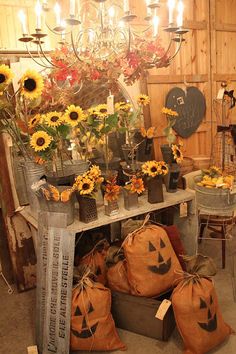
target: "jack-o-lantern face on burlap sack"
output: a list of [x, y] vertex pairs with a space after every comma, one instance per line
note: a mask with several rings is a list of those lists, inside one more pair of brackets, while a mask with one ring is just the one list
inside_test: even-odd
[[204, 278], [196, 278], [197, 279], [193, 279], [187, 282], [184, 280], [178, 284], [173, 293], [172, 298], [172, 302], [177, 326], [183, 338], [186, 351], [189, 353], [199, 354], [206, 353], [221, 343], [232, 331], [230, 327], [224, 322], [220, 311], [217, 298], [213, 284], [211, 280]]
[[124, 244], [125, 257], [127, 261], [127, 268], [128, 280], [131, 286], [131, 290], [134, 295], [146, 296], [150, 297], [155, 296], [171, 288], [175, 280], [179, 276], [174, 272], [182, 269], [167, 235], [166, 231], [161, 227], [154, 225], [148, 225], [139, 230], [131, 236], [128, 236], [127, 240]]
[[101, 240], [103, 241], [99, 241], [97, 245], [96, 244], [92, 251], [83, 257], [79, 262], [79, 266], [82, 265], [87, 265], [92, 269], [93, 269], [96, 276], [96, 278], [97, 282], [102, 283], [100, 284], [106, 285], [107, 281], [107, 269], [105, 261], [107, 254], [109, 246], [109, 243], [105, 240]]
[[72, 298], [71, 319], [71, 336], [70, 341], [72, 350], [94, 350], [98, 351], [113, 350], [119, 349], [124, 350], [125, 348], [124, 344], [119, 339], [112, 316], [110, 312], [111, 308], [111, 297], [110, 290], [106, 288], [101, 284], [91, 282], [91, 285], [86, 285], [84, 288], [78, 287], [73, 290]]

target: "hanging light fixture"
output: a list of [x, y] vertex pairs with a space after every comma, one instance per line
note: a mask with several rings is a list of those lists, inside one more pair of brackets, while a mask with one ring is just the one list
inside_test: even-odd
[[[50, 8], [47, 0], [41, 1], [37, 0], [35, 8], [36, 18], [36, 27], [34, 32], [28, 32], [26, 24], [27, 20], [23, 10], [20, 11], [19, 16], [22, 26], [22, 36], [18, 39], [25, 44], [28, 52], [34, 61], [46, 68], [54, 68], [58, 65], [49, 58], [43, 47], [44, 37], [48, 36], [42, 29], [42, 16], [44, 13], [46, 28], [59, 37], [58, 45], [65, 46], [69, 49], [72, 66], [76, 62], [81, 62], [89, 63], [96, 61], [97, 66], [101, 62], [111, 62], [120, 58], [120, 60], [132, 60], [130, 65], [142, 65], [142, 70], [157, 67], [169, 66], [172, 61], [179, 51], [184, 40], [183, 36], [188, 30], [183, 28], [183, 17], [184, 7], [183, 0], [169, 0], [165, 1], [153, 0], [146, 0], [146, 14], [145, 18], [146, 24], [144, 30], [140, 30], [135, 23], [136, 15], [132, 13], [129, 4], [129, 0], [123, 0], [122, 7], [118, 4], [122, 1], [100, 0], [72, 0], [68, 1], [69, 13], [68, 17], [62, 18], [61, 6], [57, 3]], [[159, 28], [160, 19], [158, 15], [159, 7], [167, 5], [169, 17], [168, 26], [162, 30], [170, 35], [166, 49], [161, 46], [161, 32]], [[53, 9], [55, 16], [55, 25], [48, 24], [47, 15]], [[31, 43], [35, 44], [37, 48], [37, 59], [32, 54]], [[137, 59], [138, 53], [140, 60], [135, 64], [135, 54]]]

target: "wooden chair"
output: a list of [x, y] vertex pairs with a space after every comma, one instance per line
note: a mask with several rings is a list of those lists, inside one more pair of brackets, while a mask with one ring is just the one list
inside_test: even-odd
[[[222, 268], [225, 268], [226, 259], [225, 254], [226, 256], [226, 241], [228, 237], [229, 233], [229, 229], [231, 229], [236, 220], [233, 214], [225, 216], [221, 215], [213, 215], [202, 213], [198, 208], [199, 232], [199, 244], [202, 240], [203, 234], [206, 227], [217, 235], [217, 237], [205, 237], [205, 239], [214, 240], [218, 240], [222, 242]], [[189, 189], [194, 190], [194, 178], [201, 175], [201, 170], [197, 170], [189, 173], [183, 176], [183, 184], [185, 189]]]

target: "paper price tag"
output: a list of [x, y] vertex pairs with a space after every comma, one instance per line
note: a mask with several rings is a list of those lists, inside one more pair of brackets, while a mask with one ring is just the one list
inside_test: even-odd
[[160, 305], [156, 313], [155, 317], [160, 320], [163, 320], [168, 310], [171, 305], [171, 301], [167, 299], [164, 299]]
[[180, 217], [187, 217], [187, 202], [184, 202], [180, 204]]
[[224, 96], [225, 88], [220, 88], [218, 92], [217, 97], [218, 100], [222, 100]]
[[31, 346], [27, 348], [28, 354], [38, 354], [37, 346]]

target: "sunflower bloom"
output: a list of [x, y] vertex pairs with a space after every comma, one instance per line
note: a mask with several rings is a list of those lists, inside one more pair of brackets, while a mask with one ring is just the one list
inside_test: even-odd
[[79, 122], [83, 121], [85, 118], [84, 112], [80, 106], [79, 106], [72, 105], [68, 106], [66, 111], [64, 115], [64, 121], [73, 127], [77, 126]]
[[137, 103], [140, 105], [146, 106], [146, 105], [150, 104], [150, 99], [147, 95], [143, 94], [140, 94], [137, 99]]
[[52, 138], [47, 132], [43, 131], [36, 131], [31, 137], [30, 142], [30, 146], [37, 152], [46, 150], [49, 146], [52, 140]]
[[0, 65], [0, 89], [4, 89], [5, 87], [11, 83], [13, 77], [13, 73], [9, 67], [9, 66], [8, 66], [4, 64]]
[[84, 177], [78, 185], [78, 190], [81, 195], [89, 195], [93, 192], [95, 185], [94, 186], [94, 181], [93, 181], [89, 178], [88, 177]]
[[181, 163], [183, 160], [183, 156], [182, 152], [178, 146], [174, 144], [173, 146], [172, 144], [172, 151], [174, 158], [177, 163]]
[[41, 115], [39, 114], [37, 114], [31, 118], [28, 122], [28, 125], [29, 129], [32, 129], [36, 127], [37, 125], [38, 124], [39, 124], [41, 120]]
[[177, 117], [178, 115], [179, 114], [175, 111], [173, 111], [173, 110], [166, 107], [163, 107], [161, 112], [170, 116], [172, 116]]
[[159, 175], [166, 175], [168, 172], [168, 168], [165, 162], [152, 160], [153, 161], [148, 161], [143, 164], [142, 167], [142, 172], [150, 177], [155, 177]]
[[107, 116], [108, 115], [108, 111], [107, 104], [101, 104], [95, 107], [96, 111], [96, 114], [99, 116], [97, 117], [103, 118]]
[[20, 80], [20, 85], [21, 87], [20, 91], [23, 96], [28, 99], [31, 100], [35, 99], [41, 96], [44, 85], [42, 76], [37, 72], [34, 70], [27, 70]]
[[61, 125], [63, 120], [62, 119], [62, 114], [63, 113], [54, 111], [55, 112], [50, 112], [45, 115], [44, 120], [47, 126], [48, 125], [50, 127], [57, 127]]
[[140, 194], [145, 190], [144, 185], [142, 178], [138, 178], [134, 176], [131, 180], [129, 184], [126, 186], [124, 187], [127, 189], [132, 193], [136, 193]]
[[130, 103], [124, 102], [119, 102], [115, 104], [115, 110], [118, 111], [129, 112], [131, 110], [132, 106]]

